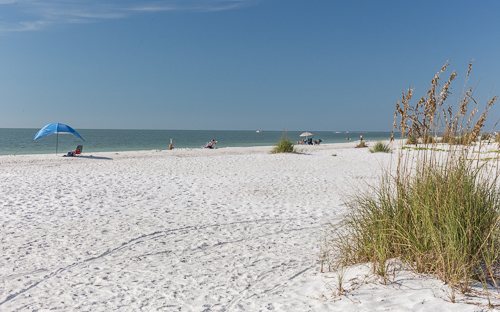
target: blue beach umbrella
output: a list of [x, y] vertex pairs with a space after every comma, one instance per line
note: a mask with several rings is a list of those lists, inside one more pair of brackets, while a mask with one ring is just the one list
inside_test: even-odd
[[80, 135], [79, 133], [74, 130], [74, 129], [67, 125], [59, 123], [53, 123], [45, 126], [38, 131], [35, 136], [33, 140], [34, 140], [53, 134], [57, 134], [56, 149], [56, 153], [57, 155], [58, 141], [58, 134], [61, 133], [70, 133], [76, 136], [82, 140], [84, 141], [84, 140]]

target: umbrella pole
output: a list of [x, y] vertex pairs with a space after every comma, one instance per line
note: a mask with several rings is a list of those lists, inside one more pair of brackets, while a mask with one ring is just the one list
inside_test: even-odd
[[56, 154], [57, 156], [58, 146], [58, 133], [55, 135], [57, 135], [56, 144]]

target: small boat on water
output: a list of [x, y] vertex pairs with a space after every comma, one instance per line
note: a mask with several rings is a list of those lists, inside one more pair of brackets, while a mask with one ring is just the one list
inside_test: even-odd
[[262, 130], [257, 130], [256, 133], [260, 133], [261, 131]]

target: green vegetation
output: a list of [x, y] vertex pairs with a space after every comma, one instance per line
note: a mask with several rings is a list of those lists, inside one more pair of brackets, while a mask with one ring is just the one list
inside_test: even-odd
[[365, 141], [362, 141], [361, 139], [360, 143], [354, 148], [363, 148], [368, 147], [368, 146]]
[[471, 286], [470, 281], [473, 277], [486, 281], [486, 277], [495, 267], [500, 245], [500, 231], [498, 225], [500, 219], [499, 206], [499, 191], [493, 180], [489, 179], [486, 167], [473, 167], [470, 161], [462, 160], [447, 164], [447, 170], [439, 165], [428, 167], [420, 166], [411, 178], [405, 175], [391, 177], [387, 172], [374, 192], [362, 192], [350, 205], [351, 211], [342, 227], [335, 228], [338, 238], [331, 247], [342, 255], [332, 265], [372, 262], [374, 272], [386, 278], [387, 272], [387, 261], [392, 258], [400, 258], [415, 272], [435, 274], [444, 281], [453, 286], [458, 286], [461, 292], [468, 292]]
[[274, 147], [271, 151], [272, 154], [279, 153], [297, 153], [293, 144], [290, 138], [287, 137], [287, 133], [285, 132], [284, 131], [280, 140]]
[[[447, 63], [433, 79], [427, 95], [414, 106], [410, 105], [413, 89], [409, 89], [397, 103], [393, 126], [401, 132], [401, 137], [436, 137], [438, 133], [445, 133], [442, 141], [447, 143], [447, 153], [439, 153], [436, 140], [423, 140], [424, 148], [411, 148], [411, 152], [399, 151], [397, 167], [387, 169], [376, 186], [360, 190], [354, 198], [349, 198], [346, 202], [350, 209], [345, 222], [333, 226], [329, 237], [325, 242], [322, 258], [335, 270], [343, 270], [345, 266], [357, 263], [372, 263], [373, 272], [387, 281], [390, 259], [401, 259], [407, 268], [419, 273], [433, 274], [450, 285], [450, 300], [455, 302], [455, 292], [469, 293], [475, 280], [485, 286], [492, 285], [498, 289], [496, 270], [500, 261], [500, 192], [497, 182], [500, 178], [499, 158], [491, 158], [484, 163], [470, 157], [473, 151], [482, 148], [471, 144], [477, 140], [484, 126], [485, 119], [496, 98], [492, 98], [478, 117], [475, 106], [469, 114], [468, 102], [478, 103], [472, 98], [473, 88], [464, 91], [457, 110], [446, 103], [450, 86], [456, 75], [452, 73], [443, 86], [439, 87], [440, 75], [446, 70]], [[472, 64], [469, 64], [468, 78]]]
[[485, 141], [489, 139], [490, 138], [490, 134], [486, 132], [482, 132], [481, 135], [481, 141]]
[[416, 135], [412, 135], [408, 136], [406, 143], [408, 145], [417, 145], [418, 143], [418, 139]]
[[386, 153], [391, 153], [391, 148], [389, 145], [382, 142], [377, 142], [374, 147], [370, 149], [370, 152], [373, 153], [381, 152]]

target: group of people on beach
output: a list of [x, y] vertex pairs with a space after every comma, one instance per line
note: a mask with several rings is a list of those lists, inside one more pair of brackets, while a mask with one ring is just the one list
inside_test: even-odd
[[322, 140], [323, 139], [315, 140], [311, 139], [313, 138], [310, 138], [306, 139], [302, 139], [302, 141], [297, 141], [297, 145], [303, 144], [314, 145], [312, 144], [317, 145], [321, 144]]

